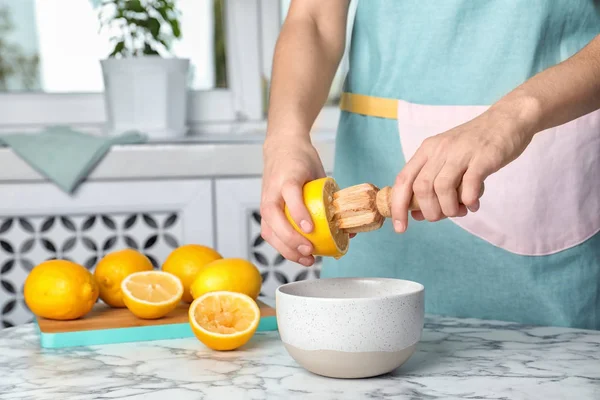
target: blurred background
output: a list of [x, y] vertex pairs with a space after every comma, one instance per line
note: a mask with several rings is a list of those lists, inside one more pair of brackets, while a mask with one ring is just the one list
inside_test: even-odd
[[[61, 258], [77, 261], [91, 270], [105, 253], [127, 247], [135, 248], [147, 255], [158, 269], [171, 250], [185, 243], [198, 243], [213, 247], [226, 257], [242, 257], [250, 260], [262, 271], [264, 296], [273, 296], [277, 286], [290, 281], [319, 278], [320, 261], [310, 269], [288, 262], [260, 238], [260, 203], [262, 156], [273, 50], [291, 0], [0, 0], [0, 327], [8, 327], [33, 320], [22, 298], [23, 283], [30, 269], [46, 259]], [[330, 91], [329, 100], [315, 123], [311, 135], [328, 173], [332, 172], [339, 99], [348, 65], [345, 55]], [[183, 70], [167, 60], [189, 60], [189, 68]], [[349, 40], [356, 1], [352, 2], [347, 33]], [[144, 137], [124, 138], [122, 133], [133, 129]], [[101, 63], [108, 58], [115, 62], [111, 68]], [[99, 24], [102, 17], [110, 26]]]
[[[0, 0], [0, 90], [4, 92], [87, 93], [104, 91], [101, 67], [98, 61], [108, 55], [111, 49], [110, 32], [99, 32], [96, 7], [102, 0]], [[176, 0], [177, 7], [180, 11], [181, 39], [173, 43], [173, 55], [190, 59], [191, 63], [189, 85], [190, 90], [208, 90], [227, 87], [226, 41], [224, 7], [227, 0]], [[291, 0], [264, 1], [264, 6], [278, 8], [269, 12], [280, 19], [274, 23], [280, 25], [285, 19]], [[333, 83], [329, 102], [335, 104], [339, 99], [346, 66], [345, 60]], [[263, 79], [270, 80], [270, 65], [265, 65]], [[274, 49], [264, 49], [271, 55]], [[272, 25], [274, 21], [263, 21]], [[248, 18], [254, 17], [249, 13]]]

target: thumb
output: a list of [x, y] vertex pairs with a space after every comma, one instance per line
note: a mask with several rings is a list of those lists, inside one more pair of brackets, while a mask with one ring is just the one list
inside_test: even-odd
[[292, 218], [296, 224], [298, 226], [306, 233], [312, 232], [313, 228], [313, 223], [303, 199], [303, 194], [302, 185], [296, 181], [287, 181], [282, 187], [282, 196]]

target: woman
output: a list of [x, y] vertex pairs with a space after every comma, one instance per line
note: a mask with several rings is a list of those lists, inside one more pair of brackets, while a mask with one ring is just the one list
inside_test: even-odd
[[[358, 3], [336, 146], [335, 178], [341, 187], [367, 182], [380, 186], [393, 184], [392, 226], [354, 237], [347, 255], [337, 261], [325, 260], [322, 276], [388, 276], [418, 281], [426, 286], [426, 312], [446, 315], [496, 319], [526, 323], [600, 329], [600, 113], [600, 23], [600, 7], [595, 0], [437, 1], [364, 0]], [[264, 145], [265, 164], [262, 203], [263, 237], [287, 258], [307, 266], [314, 262], [311, 244], [289, 226], [281, 210], [286, 202], [294, 219], [307, 233], [313, 227], [300, 195], [304, 183], [325, 174], [308, 132], [325, 100], [336, 68], [343, 54], [348, 0], [303, 0], [293, 1], [276, 48], [267, 139]], [[409, 223], [408, 203], [414, 192], [422, 210], [411, 215], [419, 223]], [[478, 200], [479, 188], [485, 180], [485, 194]]]

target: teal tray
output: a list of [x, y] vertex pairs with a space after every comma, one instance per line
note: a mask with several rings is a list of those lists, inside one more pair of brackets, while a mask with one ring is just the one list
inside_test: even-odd
[[[115, 327], [98, 329], [76, 330], [65, 332], [45, 332], [41, 330], [37, 318], [35, 321], [35, 326], [40, 339], [40, 344], [42, 348], [59, 348], [85, 346], [122, 343], [161, 340], [189, 338], [195, 337], [186, 318], [185, 322], [178, 320], [177, 322], [151, 325], [138, 326]], [[261, 317], [257, 332], [278, 331], [276, 316], [267, 315]], [[104, 304], [90, 314], [90, 318], [95, 318], [96, 312], [103, 314]], [[271, 307], [268, 305], [263, 303], [264, 306]]]
[[[121, 343], [185, 338], [190, 338], [195, 337], [188, 323], [123, 328], [57, 333], [44, 333], [40, 331], [36, 320], [35, 325], [40, 337], [40, 343], [42, 348], [59, 348], [96, 345]], [[261, 318], [257, 331], [263, 332], [277, 330], [277, 323], [275, 315]]]

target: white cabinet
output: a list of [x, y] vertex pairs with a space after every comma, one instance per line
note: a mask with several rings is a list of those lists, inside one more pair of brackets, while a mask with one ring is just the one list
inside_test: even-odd
[[92, 269], [98, 260], [107, 252], [126, 247], [137, 248], [149, 257], [156, 266], [160, 265], [172, 249], [183, 243], [199, 243], [214, 246], [213, 197], [211, 180], [206, 179], [174, 180], [104, 181], [84, 183], [72, 197], [64, 193], [51, 183], [10, 183], [0, 184], [0, 319], [4, 327], [31, 321], [32, 317], [25, 305], [22, 296], [23, 284], [26, 276], [33, 266], [47, 259], [54, 258], [70, 259]]
[[216, 208], [216, 244], [219, 251], [224, 257], [240, 257], [249, 259], [259, 268], [263, 277], [263, 294], [270, 297], [274, 297], [276, 288], [281, 284], [293, 281], [318, 278], [320, 269], [320, 259], [317, 265], [309, 268], [287, 261], [280, 255], [267, 243], [263, 241], [260, 235], [260, 215], [259, 211], [261, 190], [261, 178], [237, 178], [235, 179], [217, 179], [215, 200]]

